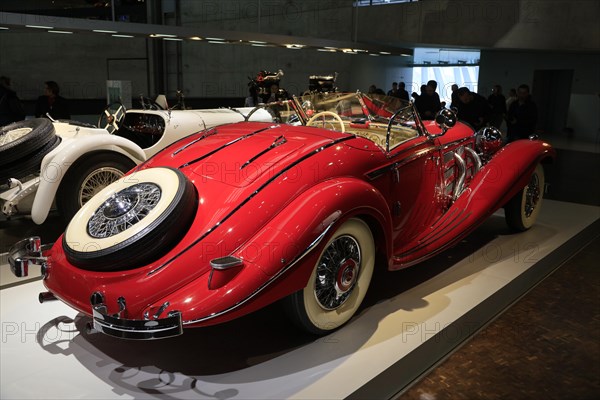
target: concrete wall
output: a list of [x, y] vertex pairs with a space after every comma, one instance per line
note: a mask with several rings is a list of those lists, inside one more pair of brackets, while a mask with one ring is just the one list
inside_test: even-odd
[[102, 35], [75, 35], [40, 33], [19, 33], [7, 31], [0, 31], [0, 75], [8, 76], [13, 80], [12, 85], [22, 100], [33, 100], [44, 93], [44, 81], [53, 80], [59, 84], [63, 96], [67, 98], [80, 99], [97, 99], [106, 97], [106, 80], [110, 78], [115, 80], [126, 79], [133, 80], [133, 94], [145, 92], [147, 85], [147, 75], [145, 61], [139, 60], [146, 57], [146, 40], [135, 38], [114, 38]]
[[200, 1], [181, 1], [182, 26], [198, 26], [215, 29], [244, 31], [297, 36], [318, 37], [337, 40], [352, 40], [352, 29], [353, 11], [352, 2], [345, 0], [204, 0]]
[[600, 51], [600, 25], [597, 20], [600, 13], [600, 2], [592, 0], [424, 0], [416, 2], [358, 8], [357, 28], [358, 40], [367, 42], [406, 43], [425, 45], [514, 49], [529, 49], [595, 51]]
[[[529, 85], [532, 90], [535, 70], [573, 70], [567, 120], [565, 128], [570, 128], [579, 139], [596, 142], [600, 128], [600, 57], [599, 53], [541, 52], [507, 51], [482, 51], [481, 58], [479, 84], [479, 92], [487, 97], [491, 92], [491, 87], [497, 83], [503, 87], [504, 93], [508, 93], [509, 88], [515, 88], [524, 83]], [[564, 134], [560, 127], [550, 134]], [[535, 98], [536, 92], [531, 94]]]

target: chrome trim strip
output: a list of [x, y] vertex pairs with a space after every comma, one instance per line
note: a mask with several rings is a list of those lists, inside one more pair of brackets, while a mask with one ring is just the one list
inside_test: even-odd
[[236, 207], [212, 227], [186, 247], [178, 254], [169, 259], [159, 266], [147, 273], [147, 277], [159, 271], [169, 264], [182, 254], [189, 250], [202, 240], [209, 234], [225, 222], [242, 207], [267, 186], [294, 167], [307, 159], [332, 146], [334, 146], [342, 142], [349, 140], [354, 139], [354, 135], [346, 137], [340, 138], [322, 146], [303, 156], [283, 169], [281, 171], [270, 178], [245, 199]]
[[280, 135], [280, 136], [276, 138], [274, 142], [268, 147], [251, 158], [243, 164], [240, 168], [240, 170], [244, 168], [251, 163], [257, 159], [271, 150], [287, 142], [287, 139], [283, 136], [285, 135]]
[[337, 218], [329, 224], [324, 230], [306, 249], [284, 268], [270, 278], [257, 289], [247, 297], [234, 305], [221, 311], [213, 313], [205, 317], [187, 321], [183, 321], [184, 326], [212, 319], [220, 316], [238, 308], [256, 296], [300, 261], [316, 247], [320, 244], [337, 220]]
[[211, 136], [218, 133], [217, 128], [213, 128], [206, 132], [198, 138], [187, 144], [178, 149], [172, 153], [172, 155], [176, 155], [187, 148], [193, 145], [209, 136]]
[[238, 142], [246, 139], [264, 131], [275, 128], [279, 128], [279, 125], [272, 125], [267, 127], [239, 137], [226, 143], [223, 145], [195, 159], [185, 163], [177, 168], [181, 169], [204, 159]]

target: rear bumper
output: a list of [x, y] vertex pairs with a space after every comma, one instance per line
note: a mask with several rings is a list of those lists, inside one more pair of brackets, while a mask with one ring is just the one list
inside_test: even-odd
[[170, 312], [166, 318], [147, 320], [136, 320], [119, 318], [118, 316], [107, 314], [105, 305], [93, 306], [93, 324], [88, 328], [93, 328], [93, 331], [97, 331], [115, 337], [123, 339], [144, 340], [161, 339], [181, 335], [183, 331], [182, 317], [180, 312]]

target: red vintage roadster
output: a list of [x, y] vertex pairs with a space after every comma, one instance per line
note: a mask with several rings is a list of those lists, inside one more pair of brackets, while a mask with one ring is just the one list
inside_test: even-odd
[[281, 299], [294, 322], [312, 333], [324, 334], [345, 324], [353, 316], [367, 292], [374, 268], [400, 269], [417, 263], [454, 245], [502, 206], [508, 223], [514, 230], [530, 229], [540, 210], [544, 185], [543, 163], [551, 161], [555, 154], [550, 145], [533, 137], [504, 145], [499, 131], [489, 127], [477, 132], [457, 120], [451, 110], [443, 110], [434, 121], [421, 121], [412, 104], [389, 98], [360, 94], [318, 93], [268, 105], [273, 123], [243, 122], [215, 127], [180, 140], [142, 164], [89, 200], [71, 221], [62, 237], [43, 255], [39, 248], [39, 238], [26, 239], [12, 248], [9, 261], [16, 275], [25, 275], [29, 261], [42, 264], [43, 281], [49, 292], [40, 293], [40, 301], [59, 299], [93, 318], [93, 329], [124, 339], [153, 339], [181, 334], [183, 329], [227, 322]]

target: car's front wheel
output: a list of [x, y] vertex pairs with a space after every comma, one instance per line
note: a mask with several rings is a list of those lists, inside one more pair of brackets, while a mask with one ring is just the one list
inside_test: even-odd
[[542, 165], [538, 164], [531, 176], [529, 183], [512, 198], [505, 206], [505, 217], [507, 224], [512, 231], [524, 231], [532, 227], [536, 221], [540, 211], [543, 197], [544, 186], [545, 182], [544, 177], [544, 171]]
[[343, 223], [331, 237], [322, 251], [305, 288], [287, 297], [284, 301], [285, 308], [292, 321], [305, 330], [314, 334], [325, 334], [334, 330], [345, 324], [356, 312], [365, 296], [370, 283], [373, 272], [375, 260], [375, 248], [373, 236], [367, 224], [362, 219], [352, 218]]

